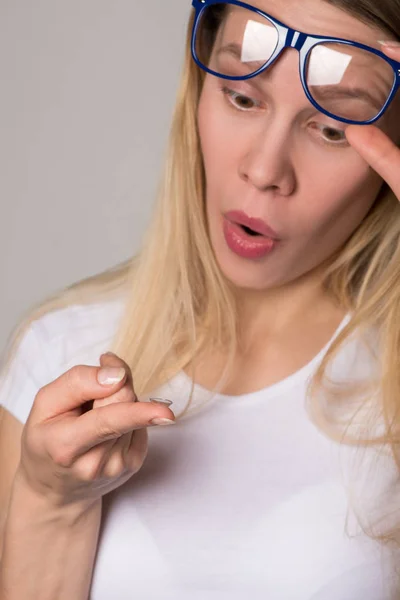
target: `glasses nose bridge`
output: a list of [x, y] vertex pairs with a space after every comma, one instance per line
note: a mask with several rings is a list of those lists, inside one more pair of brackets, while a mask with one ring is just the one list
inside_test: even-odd
[[287, 27], [286, 37], [282, 48], [292, 48], [298, 50], [299, 54], [303, 47], [308, 37], [308, 35], [293, 29]]
[[279, 34], [279, 38], [278, 47], [273, 58], [274, 61], [279, 57], [286, 48], [292, 48], [298, 51], [299, 55], [299, 65], [301, 65], [302, 59], [302, 49], [307, 40], [308, 42], [304, 49], [306, 52], [311, 42], [313, 44], [312, 40], [310, 40], [308, 35], [296, 30], [282, 24], [275, 23], [275, 26], [278, 30]]

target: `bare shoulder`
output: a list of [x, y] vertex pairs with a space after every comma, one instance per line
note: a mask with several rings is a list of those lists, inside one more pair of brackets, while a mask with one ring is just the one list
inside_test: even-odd
[[23, 424], [2, 407], [0, 407], [0, 471], [1, 475], [0, 480], [0, 558], [2, 550], [2, 535], [11, 489], [15, 474], [20, 458], [20, 447]]

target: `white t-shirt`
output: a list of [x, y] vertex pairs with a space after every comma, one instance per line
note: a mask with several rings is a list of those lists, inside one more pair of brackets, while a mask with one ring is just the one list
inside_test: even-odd
[[[172, 427], [149, 428], [149, 452], [143, 468], [125, 484], [104, 498], [104, 510], [90, 600], [267, 600], [388, 600], [393, 597], [385, 587], [392, 575], [387, 569], [381, 547], [361, 533], [352, 538], [345, 533], [348, 504], [343, 478], [343, 467], [348, 451], [321, 434], [308, 417], [304, 401], [307, 382], [327, 349], [328, 343], [311, 362], [289, 377], [258, 392], [237, 396], [217, 395], [211, 401], [206, 389], [196, 385], [193, 406], [195, 410]], [[99, 354], [108, 350], [123, 308], [123, 302], [112, 301], [88, 306], [72, 306], [47, 315], [34, 322], [20, 344], [19, 351], [0, 387], [0, 401], [16, 418], [25, 423], [38, 389], [77, 364], [99, 365]], [[170, 381], [152, 394], [173, 400], [172, 409], [177, 415], [186, 404], [191, 380], [181, 371]], [[340, 356], [339, 369], [370, 369], [355, 341]], [[347, 315], [334, 336], [350, 319]], [[383, 480], [390, 471], [377, 473]], [[377, 483], [371, 478], [371, 489], [377, 489]]]

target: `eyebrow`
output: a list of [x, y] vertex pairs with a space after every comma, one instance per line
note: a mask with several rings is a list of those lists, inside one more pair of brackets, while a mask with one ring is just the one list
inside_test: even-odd
[[[379, 103], [366, 89], [358, 88], [345, 88], [335, 89], [324, 86], [310, 86], [313, 87], [318, 87], [318, 96], [324, 99], [340, 99], [346, 97], [361, 99], [365, 100], [371, 104], [375, 108], [380, 111], [384, 103]], [[229, 43], [218, 50], [217, 55], [225, 53], [230, 54], [239, 60], [240, 64], [244, 66], [248, 66], [248, 63], [242, 62], [241, 57], [241, 47], [236, 43]], [[261, 75], [264, 75], [268, 71], [264, 71]], [[261, 64], [261, 61], [253, 61], [260, 64]], [[251, 69], [249, 69], [249, 73], [251, 73]]]
[[[242, 65], [247, 66], [248, 63], [242, 62], [241, 57], [241, 46], [238, 44], [233, 42], [224, 46], [218, 50], [217, 55], [219, 55], [225, 53], [230, 54], [239, 60], [239, 61]], [[262, 62], [260, 61], [252, 61], [255, 62]], [[249, 72], [251, 72], [250, 70], [249, 68]]]
[[310, 86], [313, 87], [318, 87], [318, 98], [327, 99], [339, 99], [347, 97], [366, 100], [369, 103], [375, 108], [379, 112], [382, 108], [385, 102], [379, 103], [367, 90], [359, 88], [329, 88], [325, 86]]

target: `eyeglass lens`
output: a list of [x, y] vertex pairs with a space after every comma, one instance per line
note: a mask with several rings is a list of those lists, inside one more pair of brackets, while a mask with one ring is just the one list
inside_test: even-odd
[[[310, 94], [320, 108], [338, 117], [359, 122], [369, 121], [378, 115], [385, 104], [391, 92], [395, 77], [393, 69], [387, 61], [371, 52], [354, 46], [336, 42], [324, 42], [317, 45], [309, 52], [305, 67], [305, 82]], [[195, 42], [196, 54], [202, 64], [218, 74], [234, 77], [238, 77], [254, 73], [266, 64], [272, 56], [278, 44], [278, 30], [270, 20], [249, 9], [223, 2], [210, 5], [204, 9], [198, 27]], [[266, 76], [268, 70], [262, 76]]]

